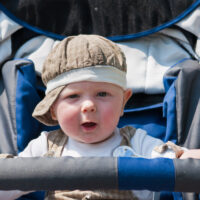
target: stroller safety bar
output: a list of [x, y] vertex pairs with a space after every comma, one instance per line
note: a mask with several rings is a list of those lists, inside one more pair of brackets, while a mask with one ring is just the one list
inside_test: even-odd
[[70, 157], [52, 158], [48, 157], [20, 158], [21, 157], [12, 159], [10, 158], [0, 159], [0, 190], [10, 190], [17, 189], [26, 191], [31, 190], [55, 190], [70, 189], [68, 190], [77, 189], [121, 189], [125, 190], [130, 189], [137, 189], [139, 190], [146, 189], [154, 191], [167, 191], [200, 192], [200, 160], [192, 159], [181, 160], [177, 159], [155, 158], [157, 159], [133, 158], [126, 157], [112, 158], [103, 157], [99, 158], [95, 157], [89, 158], [74, 158]]

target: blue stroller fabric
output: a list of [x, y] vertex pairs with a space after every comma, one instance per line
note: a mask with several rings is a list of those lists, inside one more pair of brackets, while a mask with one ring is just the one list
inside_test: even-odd
[[[4, 131], [2, 132], [1, 137], [5, 137], [7, 142], [1, 142], [1, 153], [8, 153], [16, 155], [26, 147], [29, 141], [39, 136], [39, 133], [43, 130], [52, 130], [52, 127], [47, 127], [36, 120], [32, 118], [31, 114], [33, 110], [36, 105], [41, 99], [44, 92], [44, 87], [37, 84], [37, 78], [34, 70], [34, 66], [32, 62], [28, 60], [15, 60], [7, 62], [3, 67], [2, 70], [2, 80], [4, 81], [2, 85], [3, 86], [2, 90], [5, 95], [1, 95], [1, 104], [4, 108], [1, 109], [1, 116], [0, 123]], [[25, 196], [28, 196], [19, 199], [42, 199], [44, 196], [44, 192], [38, 192], [31, 194]], [[5, 108], [5, 99], [9, 106]], [[7, 125], [10, 124], [10, 126]]]

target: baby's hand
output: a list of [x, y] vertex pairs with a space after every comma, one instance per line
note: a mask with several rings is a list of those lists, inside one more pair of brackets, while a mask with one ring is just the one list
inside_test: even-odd
[[183, 159], [192, 158], [196, 159], [200, 159], [200, 149], [189, 149], [191, 150], [184, 151], [184, 153], [178, 158]]

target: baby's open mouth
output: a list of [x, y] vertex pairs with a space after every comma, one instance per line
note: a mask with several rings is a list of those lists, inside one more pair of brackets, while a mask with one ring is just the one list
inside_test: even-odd
[[97, 124], [94, 122], [86, 122], [81, 125], [85, 128], [92, 128], [96, 126]]

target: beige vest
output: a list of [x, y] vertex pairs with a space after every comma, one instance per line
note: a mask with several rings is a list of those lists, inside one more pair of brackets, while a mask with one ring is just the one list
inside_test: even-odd
[[[137, 200], [137, 198], [133, 195], [132, 191], [114, 190], [104, 190], [86, 191], [74, 190], [72, 191], [66, 190], [62, 191], [51, 191], [47, 192], [47, 194], [45, 200], [88, 200], [92, 199], [111, 200]], [[62, 153], [64, 147], [67, 142], [68, 137], [60, 130], [56, 130], [49, 133], [48, 138], [48, 151], [46, 155], [46, 156], [59, 157], [63, 154]], [[132, 127], [127, 126], [125, 127], [120, 129], [120, 134], [121, 134], [123, 138], [120, 144], [120, 145], [124, 145], [131, 146], [130, 141], [134, 134], [136, 129]]]

